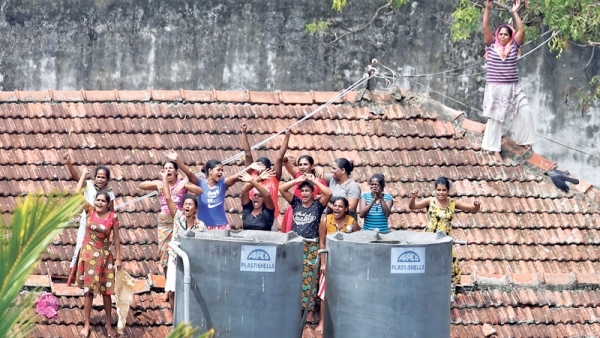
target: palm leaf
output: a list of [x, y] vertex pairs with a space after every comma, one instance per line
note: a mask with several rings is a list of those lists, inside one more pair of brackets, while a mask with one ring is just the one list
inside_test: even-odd
[[0, 337], [18, 337], [25, 336], [33, 331], [36, 318], [32, 306], [36, 293], [29, 293], [17, 301], [17, 297], [28, 277], [39, 263], [40, 257], [54, 238], [81, 209], [82, 196], [66, 197], [51, 193], [49, 196], [30, 194], [23, 200], [19, 201], [10, 225], [0, 218], [0, 226], [4, 233], [0, 241]]

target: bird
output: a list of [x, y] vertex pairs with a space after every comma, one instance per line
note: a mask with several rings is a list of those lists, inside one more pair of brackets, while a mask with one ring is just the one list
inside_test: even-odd
[[576, 185], [579, 184], [579, 180], [568, 176], [571, 174], [567, 171], [563, 171], [556, 169], [550, 171], [545, 173], [544, 174], [550, 177], [555, 186], [563, 192], [568, 193], [570, 189], [566, 182], [567, 181]]

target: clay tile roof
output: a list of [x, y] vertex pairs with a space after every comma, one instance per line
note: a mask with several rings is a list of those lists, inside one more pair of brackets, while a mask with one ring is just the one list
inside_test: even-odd
[[[367, 189], [367, 180], [374, 173], [384, 173], [387, 181], [386, 190], [395, 197], [390, 223], [404, 229], [421, 231], [426, 223], [425, 211], [412, 212], [407, 208], [411, 190], [416, 187], [427, 197], [433, 193], [432, 183], [442, 174], [453, 182], [452, 196], [465, 201], [481, 200], [482, 210], [476, 214], [458, 212], [453, 222], [453, 236], [468, 243], [455, 246], [463, 273], [451, 314], [451, 336], [456, 337], [481, 336], [593, 336], [600, 331], [600, 275], [599, 222], [600, 190], [583, 181], [568, 193], [557, 190], [543, 173], [558, 164], [518, 145], [511, 139], [503, 137], [502, 148], [508, 163], [496, 163], [491, 155], [481, 151], [481, 140], [485, 125], [465, 118], [463, 114], [412, 92], [401, 89], [393, 93], [373, 93], [371, 102], [356, 103], [357, 92], [348, 93], [326, 109], [292, 130], [289, 153], [297, 155], [309, 152], [326, 172], [335, 158], [344, 157], [354, 160], [356, 168], [352, 175], [363, 189]], [[163, 161], [162, 150], [175, 148], [186, 163], [197, 172], [208, 158], [226, 159], [242, 151], [239, 125], [248, 122], [250, 142], [254, 144], [285, 128], [336, 96], [337, 92], [308, 92], [200, 91], [174, 90], [0, 92], [0, 216], [8, 219], [18, 197], [29, 191], [72, 188], [75, 184], [61, 162], [62, 154], [69, 151], [77, 166], [109, 165], [113, 171], [112, 183], [119, 204], [143, 195], [138, 186], [141, 181], [155, 179]], [[155, 197], [124, 207], [120, 213], [123, 263], [124, 269], [136, 279], [134, 300], [125, 332], [129, 337], [165, 337], [172, 327], [173, 315], [168, 305], [160, 300], [165, 284], [158, 258], [157, 220], [154, 214], [160, 209]], [[70, 259], [75, 245], [76, 229], [68, 228], [56, 237], [27, 283], [27, 287], [43, 287], [59, 298], [59, 319], [41, 319], [33, 336], [73, 337], [83, 325], [83, 300], [80, 289], [65, 286]], [[226, 205], [232, 225], [241, 226], [240, 186], [229, 189]], [[106, 336], [100, 307], [93, 307], [93, 336]], [[261, 155], [274, 157], [282, 141], [276, 138], [258, 151]], [[227, 172], [239, 171], [241, 163], [226, 165]], [[280, 211], [284, 213], [287, 203], [280, 198]]]

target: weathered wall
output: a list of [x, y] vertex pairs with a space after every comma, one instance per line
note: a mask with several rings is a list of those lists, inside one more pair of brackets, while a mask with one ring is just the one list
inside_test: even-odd
[[[294, 91], [319, 90], [341, 90], [358, 79], [371, 58], [376, 57], [384, 64], [403, 74], [435, 73], [480, 61], [483, 47], [480, 35], [468, 42], [452, 43], [449, 37], [450, 15], [458, 0], [414, 1], [395, 13], [381, 15], [369, 28], [331, 45], [329, 36], [306, 34], [304, 24], [315, 19], [334, 16], [342, 27], [356, 27], [369, 20], [371, 15], [384, 1], [352, 1], [341, 16], [330, 10], [330, 0], [312, 0], [244, 1], [222, 0], [195, 1], [189, 0], [63, 0], [51, 1], [29, 0], [0, 0], [0, 90], [81, 89], [210, 89], [235, 90], [246, 89], [272, 91], [277, 89]], [[573, 46], [558, 60], [543, 47], [521, 61], [519, 66], [524, 87], [535, 115], [537, 134], [594, 155], [590, 156], [541, 139], [535, 147], [536, 151], [570, 169], [573, 174], [598, 186], [600, 179], [595, 170], [600, 163], [597, 145], [600, 141], [598, 109], [594, 107], [583, 115], [574, 107], [573, 90], [587, 84], [580, 68], [589, 61], [591, 50]], [[420, 78], [415, 80], [430, 87], [426, 88], [405, 80], [401, 85], [420, 91], [429, 91], [432, 97], [456, 109], [465, 110], [470, 118], [482, 121], [476, 111], [444, 98], [433, 91], [438, 91], [477, 109], [481, 106], [485, 69], [479, 64], [436, 79]], [[600, 74], [600, 51], [588, 66], [588, 74]], [[524, 47], [525, 53], [537, 44], [533, 43]]]

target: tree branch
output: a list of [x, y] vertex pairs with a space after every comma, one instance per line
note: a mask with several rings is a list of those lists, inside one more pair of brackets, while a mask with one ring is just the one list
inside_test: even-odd
[[587, 67], [588, 67], [592, 60], [594, 56], [595, 50], [595, 46], [593, 46], [592, 49], [590, 57], [588, 61], [585, 66], [584, 66], [582, 70], [588, 81], [588, 82], [591, 81], [590, 77], [588, 77], [587, 73], [585, 71]]
[[389, 2], [382, 6], [377, 9], [372, 19], [367, 23], [361, 27], [353, 31], [350, 31], [343, 34], [338, 37], [331, 42], [329, 44], [333, 44], [347, 35], [356, 33], [366, 28], [372, 24], [379, 14], [380, 11], [387, 8], [391, 7], [393, 3], [393, 0], [390, 0]]

